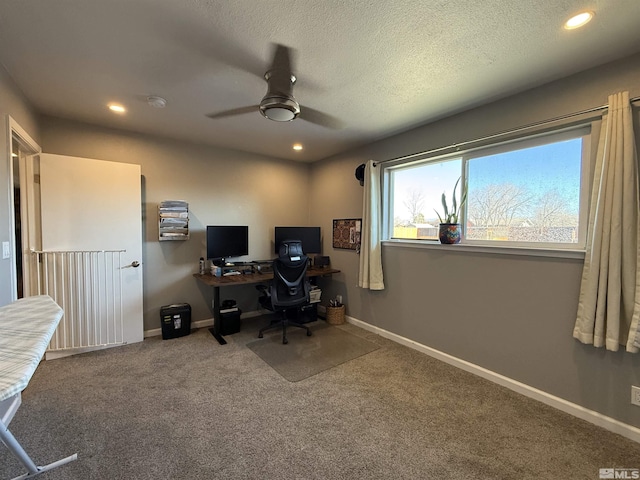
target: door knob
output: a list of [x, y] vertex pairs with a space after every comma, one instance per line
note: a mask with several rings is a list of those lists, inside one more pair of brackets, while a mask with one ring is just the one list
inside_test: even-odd
[[136, 268], [140, 266], [140, 263], [137, 261], [133, 261], [130, 266]]

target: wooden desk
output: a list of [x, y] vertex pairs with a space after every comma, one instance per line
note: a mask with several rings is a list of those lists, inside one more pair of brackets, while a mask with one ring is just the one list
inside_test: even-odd
[[[211, 331], [213, 335], [222, 346], [227, 343], [220, 333], [221, 326], [220, 307], [220, 288], [235, 285], [247, 285], [268, 282], [273, 279], [273, 272], [265, 272], [263, 273], [255, 273], [216, 277], [210, 274], [192, 274], [195, 278], [205, 284], [214, 288], [214, 302], [213, 311], [214, 325]], [[329, 276], [340, 272], [340, 270], [330, 268], [316, 267], [311, 267], [307, 269], [307, 277]]]

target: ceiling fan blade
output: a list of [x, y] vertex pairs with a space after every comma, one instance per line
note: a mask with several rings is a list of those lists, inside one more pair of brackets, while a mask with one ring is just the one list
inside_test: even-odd
[[289, 75], [293, 74], [292, 69], [293, 57], [295, 53], [293, 49], [280, 44], [273, 44], [273, 60], [269, 70], [276, 71], [280, 71]]
[[300, 109], [301, 111], [298, 117], [304, 120], [321, 126], [333, 129], [341, 129], [345, 126], [343, 122], [337, 118], [309, 107], [301, 106]]
[[[297, 63], [296, 61], [298, 53], [296, 49], [279, 44], [273, 44], [273, 60], [268, 72], [278, 71], [282, 73], [282, 77], [289, 79], [291, 75], [295, 76], [297, 81], [299, 81], [300, 77], [296, 67]], [[321, 87], [308, 78], [304, 78], [304, 82], [306, 90], [321, 90]]]
[[248, 106], [236, 108], [216, 113], [207, 114], [206, 116], [213, 119], [222, 118], [248, 113], [256, 112], [260, 109], [258, 105], [251, 105], [253, 106]]

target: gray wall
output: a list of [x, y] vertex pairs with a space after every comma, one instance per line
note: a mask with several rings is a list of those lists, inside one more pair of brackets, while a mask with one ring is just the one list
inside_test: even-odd
[[[35, 141], [39, 141], [40, 133], [36, 117], [19, 89], [0, 64], [0, 242], [11, 241], [14, 234], [11, 226], [12, 211], [11, 213], [12, 204], [11, 200], [13, 193], [10, 188], [10, 176], [12, 169], [12, 162], [10, 149], [9, 122], [10, 115]], [[0, 306], [10, 302], [12, 298], [12, 285], [11, 280], [12, 264], [15, 260], [14, 252], [10, 252], [12, 256], [8, 259], [0, 259]]]
[[[358, 258], [354, 252], [333, 249], [325, 243], [333, 265], [343, 271], [332, 283], [326, 283], [324, 294], [332, 296], [340, 292], [347, 301], [347, 315], [475, 364], [629, 424], [640, 428], [640, 408], [630, 405], [630, 385], [640, 385], [640, 356], [621, 352], [613, 353], [580, 344], [572, 338], [583, 260], [505, 255], [446, 250], [383, 246], [383, 257], [386, 291], [372, 292], [357, 288]], [[361, 217], [362, 189], [354, 177], [355, 167], [369, 159], [383, 160], [444, 146], [606, 104], [608, 95], [620, 90], [629, 90], [632, 96], [640, 96], [640, 55], [632, 57], [481, 107], [436, 122], [315, 164], [312, 168], [311, 201], [311, 223], [321, 223], [327, 232], [333, 218]], [[640, 119], [636, 108], [634, 121], [638, 126]]]
[[[198, 259], [206, 254], [205, 225], [225, 224], [249, 226], [249, 258], [273, 258], [273, 226], [278, 225], [307, 225], [309, 212], [308, 191], [310, 169], [308, 165], [136, 134], [132, 134], [44, 116], [42, 120], [42, 147], [44, 152], [142, 165], [143, 206], [144, 326], [145, 330], [160, 328], [159, 310], [162, 305], [186, 302], [192, 306], [192, 321], [211, 319], [212, 288], [203, 285], [191, 276], [198, 271]], [[157, 207], [161, 201], [177, 199], [190, 202], [190, 240], [158, 242]], [[235, 298], [243, 311], [256, 311], [258, 295], [252, 286], [233, 286], [222, 290], [223, 298]]]

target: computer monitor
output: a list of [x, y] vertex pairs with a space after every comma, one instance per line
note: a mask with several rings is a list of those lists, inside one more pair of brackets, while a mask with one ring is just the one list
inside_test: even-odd
[[279, 253], [279, 248], [282, 241], [287, 240], [300, 240], [302, 243], [302, 248], [305, 255], [322, 253], [321, 244], [321, 227], [287, 227], [277, 226], [274, 230], [275, 234], [274, 237], [275, 253]]
[[223, 262], [233, 257], [239, 257], [244, 255], [248, 255], [248, 226], [207, 226], [206, 233], [207, 258], [213, 260], [217, 260], [221, 259]]

